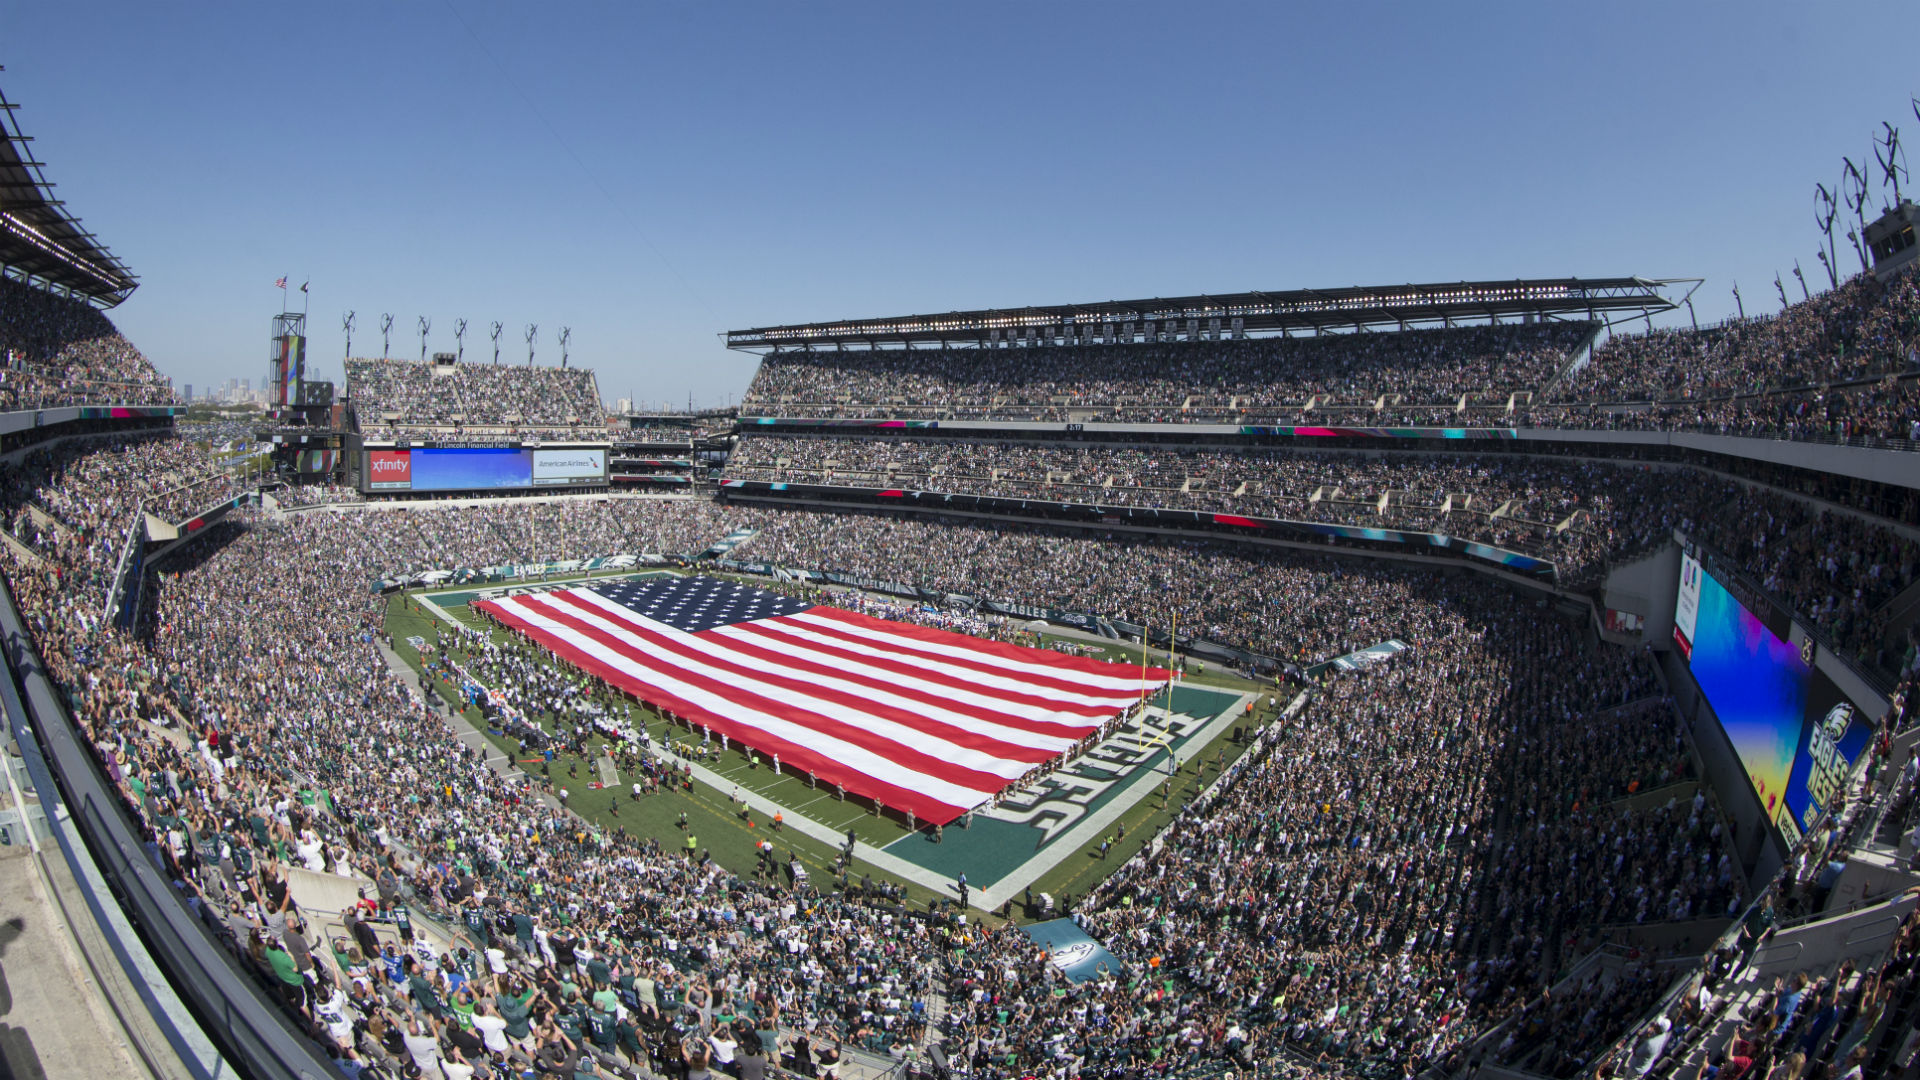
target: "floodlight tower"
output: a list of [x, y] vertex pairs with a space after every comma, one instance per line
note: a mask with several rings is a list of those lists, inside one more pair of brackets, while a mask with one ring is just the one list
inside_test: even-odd
[[525, 329], [524, 336], [529, 350], [528, 359], [528, 365], [532, 366], [534, 362], [535, 350], [538, 329], [537, 324], [528, 323]]
[[345, 342], [344, 357], [351, 358], [351, 338], [355, 323], [355, 313], [351, 310], [343, 314], [342, 325]]
[[431, 327], [431, 323], [428, 317], [423, 315], [418, 317], [418, 330], [421, 346], [421, 362], [426, 360], [427, 337]]
[[571, 331], [570, 327], [563, 326], [559, 335], [559, 343], [562, 349], [562, 364], [561, 366], [564, 370], [568, 365], [568, 348], [570, 340]]
[[381, 329], [383, 340], [382, 359], [389, 359], [390, 347], [390, 335], [394, 317], [391, 313], [383, 313], [381, 317]]
[[464, 336], [467, 326], [467, 320], [463, 318], [456, 319], [455, 332], [457, 347], [456, 362], [463, 360], [464, 352]]
[[1871, 266], [1862, 237], [1865, 231], [1864, 208], [1866, 204], [1869, 185], [1866, 176], [1850, 158], [1844, 158], [1842, 197], [1851, 211], [1855, 212], [1857, 224], [1855, 228], [1849, 230], [1848, 237], [1852, 243], [1860, 260], [1862, 272], [1869, 270]]
[[[1899, 130], [1883, 120], [1884, 136], [1875, 141], [1875, 157], [1883, 172], [1883, 185], [1892, 187], [1893, 199], [1888, 208], [1897, 207], [1903, 202], [1899, 181], [1907, 172], [1904, 162], [1904, 156], [1899, 139]], [[1915, 113], [1920, 116], [1920, 108]]]
[[499, 344], [503, 329], [503, 324], [494, 320], [491, 324], [491, 338], [493, 346], [493, 362], [496, 367], [499, 363]]
[[1816, 194], [1817, 208], [1815, 216], [1816, 225], [1821, 229], [1825, 243], [1818, 255], [1829, 276], [1831, 289], [1837, 289], [1838, 282], [1834, 260], [1836, 255], [1834, 247], [1833, 229], [1838, 209], [1838, 201], [1835, 195], [1827, 190], [1822, 184], [1816, 183]]

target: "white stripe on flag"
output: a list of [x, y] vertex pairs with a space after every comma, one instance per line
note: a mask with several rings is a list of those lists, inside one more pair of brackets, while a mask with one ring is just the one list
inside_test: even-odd
[[[983, 650], [970, 647], [971, 640], [945, 631], [942, 635], [955, 640], [946, 642], [889, 634], [871, 626], [862, 626], [852, 620], [834, 617], [840, 613], [816, 608], [790, 616], [791, 620], [873, 637], [883, 637], [896, 646], [937, 655], [978, 661], [986, 660], [1005, 670], [1022, 672], [1055, 680], [1070, 679], [1086, 688], [1121, 691], [1123, 698], [1138, 694], [1138, 676], [1094, 674], [1043, 662], [1017, 660], [988, 654]], [[1111, 667], [1118, 666], [1099, 661], [1102, 666]]]
[[[1020, 703], [970, 689], [964, 684], [895, 671], [808, 648], [803, 644], [775, 636], [783, 619], [760, 619], [694, 636], [703, 642], [736, 641], [758, 643], [800, 659], [831, 667], [874, 685], [891, 685], [917, 691], [1000, 715], [1038, 721], [1054, 727], [1067, 741], [1055, 749], [1064, 749], [1098, 724], [1096, 718]], [[637, 624], [650, 621], [613, 602], [588, 592], [579, 599], [598, 604], [614, 618], [631, 620]], [[1135, 694], [1122, 699], [1114, 708], [1134, 699]], [[924, 709], [926, 704], [909, 706]]]
[[[888, 678], [858, 679], [823, 674], [757, 656], [736, 654], [727, 643], [733, 642], [770, 651], [780, 644], [739, 633], [740, 627], [722, 628], [702, 634], [684, 634], [656, 623], [643, 628], [657, 632], [679, 635], [676, 640], [715, 659], [753, 665], [771, 675], [781, 675], [867, 698], [895, 708], [921, 713], [933, 719], [1007, 743], [1062, 753], [1078, 740], [1071, 736], [1034, 733], [910, 698], [889, 689]], [[642, 626], [646, 622], [625, 609], [608, 613], [612, 619], [627, 618]], [[857, 674], [851, 665], [838, 665], [843, 675]], [[895, 686], [912, 681], [889, 676]], [[787, 650], [798, 658], [804, 650]], [[581, 600], [593, 600], [593, 595], [584, 595]]]

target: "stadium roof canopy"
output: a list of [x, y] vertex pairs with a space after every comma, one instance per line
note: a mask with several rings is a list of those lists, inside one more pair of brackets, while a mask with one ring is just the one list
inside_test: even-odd
[[1237, 331], [1250, 335], [1349, 330], [1531, 318], [1619, 321], [1673, 310], [1680, 302], [1665, 295], [1672, 285], [1698, 285], [1698, 279], [1616, 278], [1572, 278], [1392, 285], [1262, 292], [986, 310], [766, 327], [727, 332], [727, 347], [751, 351], [828, 346], [907, 347], [920, 343], [962, 347], [1024, 338], [1063, 340], [1078, 336], [1083, 340], [1129, 340], [1126, 323], [1135, 335], [1147, 334], [1146, 322], [1189, 338], [1196, 331], [1224, 337]]
[[14, 115], [18, 107], [0, 94], [0, 265], [9, 277], [20, 278], [109, 308], [123, 302], [138, 286], [138, 278], [52, 196], [53, 183], [44, 178], [41, 163], [32, 158], [30, 137], [23, 134]]

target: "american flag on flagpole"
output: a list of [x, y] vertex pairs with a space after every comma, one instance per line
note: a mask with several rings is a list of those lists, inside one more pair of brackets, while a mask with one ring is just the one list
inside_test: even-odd
[[286, 288], [287, 282], [287, 278], [283, 276], [276, 279], [275, 286], [283, 290]]
[[[512, 595], [474, 605], [574, 665], [646, 701], [798, 769], [936, 825], [952, 821], [1068, 751], [1141, 698], [1143, 679], [1135, 668], [876, 618], [710, 577], [612, 581], [568, 590]], [[1157, 687], [1169, 678], [1163, 669], [1148, 669], [1145, 684]]]

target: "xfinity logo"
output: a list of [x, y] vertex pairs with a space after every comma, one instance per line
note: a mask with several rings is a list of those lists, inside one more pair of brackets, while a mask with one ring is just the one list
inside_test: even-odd
[[389, 459], [375, 459], [372, 464], [372, 470], [376, 475], [385, 472], [402, 472], [409, 471], [409, 462], [404, 459], [395, 460]]

